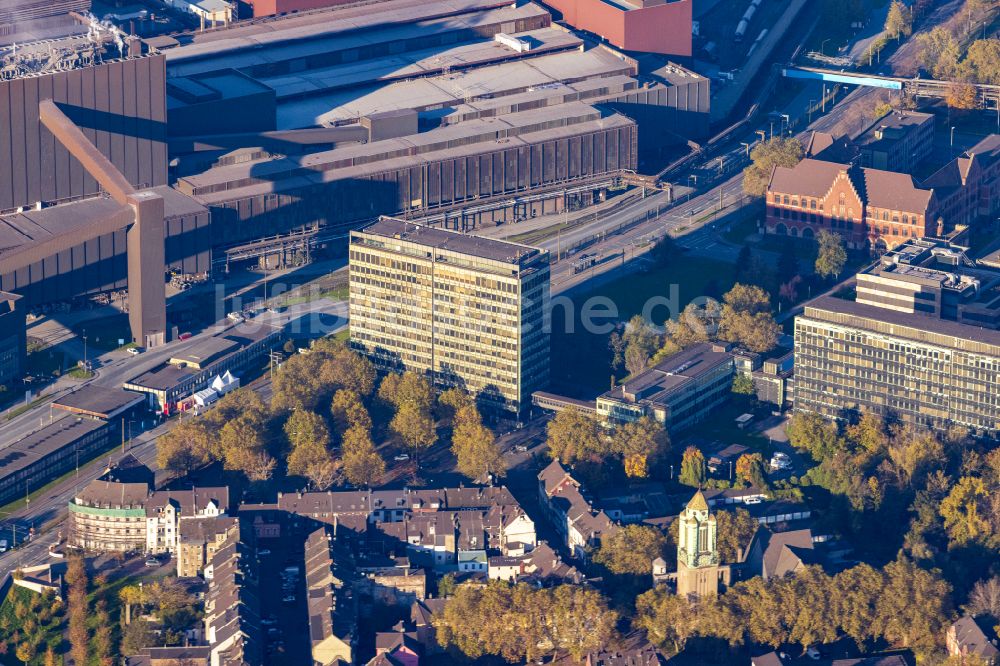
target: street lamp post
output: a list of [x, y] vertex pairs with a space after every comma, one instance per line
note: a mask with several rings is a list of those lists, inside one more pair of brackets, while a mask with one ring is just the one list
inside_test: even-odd
[[811, 116], [813, 112], [815, 103], [816, 100], [812, 99], [809, 100], [808, 113], [808, 123], [811, 124]]
[[950, 129], [950, 153], [953, 154], [954, 150], [954, 138], [955, 126], [951, 126]]
[[833, 38], [827, 38], [822, 41], [821, 46], [821, 54], [825, 56], [825, 44]]
[[[783, 128], [787, 127], [790, 132], [790, 114], [779, 114], [783, 122], [782, 126]], [[782, 129], [781, 133], [784, 137], [784, 129]]]

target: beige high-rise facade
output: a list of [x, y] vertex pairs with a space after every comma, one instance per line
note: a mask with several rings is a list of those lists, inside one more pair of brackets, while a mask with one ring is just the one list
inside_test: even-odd
[[522, 413], [530, 406], [532, 392], [547, 385], [549, 373], [549, 335], [543, 324], [549, 300], [549, 257], [546, 251], [523, 245], [478, 237], [385, 217], [350, 236], [350, 338], [353, 346], [367, 354], [382, 370], [414, 370], [428, 373], [439, 387], [461, 386], [485, 405], [507, 412]]

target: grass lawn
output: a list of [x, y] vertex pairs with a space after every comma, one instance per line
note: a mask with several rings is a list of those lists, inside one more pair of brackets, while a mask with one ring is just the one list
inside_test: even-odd
[[[678, 305], [681, 309], [695, 297], [709, 295], [717, 298], [733, 284], [734, 269], [732, 264], [684, 254], [680, 254], [666, 266], [655, 268], [648, 272], [629, 275], [601, 286], [594, 291], [574, 299], [578, 308], [589, 298], [599, 296], [610, 298], [617, 308], [619, 320], [625, 321], [636, 314], [641, 314], [648, 301], [653, 297], [664, 296], [670, 299], [675, 285], [678, 296]], [[659, 306], [651, 315], [655, 323], [662, 324], [668, 315], [678, 315], [680, 312], [670, 312]]]
[[758, 233], [758, 216], [747, 216], [730, 224], [728, 229], [721, 234], [724, 239], [734, 244], [741, 245], [746, 244], [748, 236]]
[[349, 289], [347, 285], [344, 285], [321, 292], [321, 297], [337, 301], [346, 301], [349, 296]]
[[744, 396], [734, 395], [729, 401], [714, 411], [712, 417], [694, 427], [687, 435], [694, 435], [712, 441], [719, 441], [725, 446], [732, 444], [741, 444], [747, 446], [753, 451], [761, 452], [769, 459], [770, 454], [767, 437], [749, 430], [740, 429], [736, 426], [735, 419], [745, 413], [756, 413], [750, 400]]
[[636, 314], [641, 314], [648, 301], [654, 297], [666, 298], [671, 304], [655, 306], [648, 314], [659, 325], [669, 316], [677, 315], [695, 297], [707, 295], [718, 298], [733, 285], [734, 270], [731, 264], [680, 254], [665, 266], [655, 268], [647, 272], [628, 275], [600, 286], [591, 292], [579, 294], [573, 297], [573, 309], [569, 311], [558, 304], [552, 310], [551, 366], [552, 390], [573, 397], [590, 399], [610, 386], [611, 373], [608, 340], [611, 331], [587, 331], [582, 324], [581, 313], [589, 299], [602, 296], [615, 305], [611, 315], [593, 321], [602, 324], [624, 322]]
[[[65, 648], [63, 636], [64, 612], [53, 612], [52, 601], [45, 599], [40, 595], [20, 587], [12, 586], [0, 608], [0, 635], [9, 645], [8, 653], [4, 657], [4, 664], [23, 664], [15, 655], [16, 645], [13, 640], [13, 633], [17, 631], [22, 642], [29, 638], [25, 635], [24, 626], [29, 620], [35, 624], [36, 628], [30, 637], [30, 641], [35, 647], [36, 656], [27, 663], [33, 666], [44, 664], [46, 650], [50, 645], [58, 656]], [[29, 609], [21, 620], [15, 616], [15, 608], [19, 604]]]

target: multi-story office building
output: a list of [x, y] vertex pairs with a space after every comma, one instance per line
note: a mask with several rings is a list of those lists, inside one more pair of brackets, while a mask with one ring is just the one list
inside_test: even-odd
[[623, 423], [637, 420], [643, 416], [650, 416], [671, 431], [677, 431], [703, 420], [711, 411], [725, 401], [730, 392], [735, 370], [734, 353], [730, 351], [731, 346], [708, 343], [701, 343], [672, 356], [634, 376], [597, 398], [596, 409], [599, 418], [608, 423]]
[[911, 241], [884, 255], [880, 261], [857, 274], [857, 302], [902, 312], [927, 314], [939, 318], [991, 329], [1000, 329], [1000, 299], [997, 295], [1000, 288], [1000, 270], [981, 265], [968, 258], [963, 248], [929, 238]]
[[902, 110], [894, 110], [877, 120], [853, 140], [860, 150], [861, 166], [890, 171], [905, 173], [911, 173], [920, 162], [930, 156], [933, 148], [934, 118], [933, 114]]
[[428, 373], [438, 386], [460, 386], [499, 409], [518, 413], [530, 405], [531, 393], [547, 384], [549, 371], [549, 336], [542, 322], [549, 298], [549, 258], [547, 252], [532, 247], [423, 226], [390, 218], [384, 218], [350, 235], [350, 334], [352, 345], [366, 353], [383, 370], [409, 369]]
[[826, 295], [809, 303], [795, 322], [795, 410], [816, 412], [840, 420], [865, 411], [894, 416], [902, 420], [939, 429], [958, 424], [981, 434], [996, 435], [1000, 430], [1000, 331], [996, 331], [1000, 307], [995, 290], [1000, 273], [971, 263], [958, 250], [941, 243], [918, 241], [904, 246], [858, 276], [858, 296], [856, 302]]

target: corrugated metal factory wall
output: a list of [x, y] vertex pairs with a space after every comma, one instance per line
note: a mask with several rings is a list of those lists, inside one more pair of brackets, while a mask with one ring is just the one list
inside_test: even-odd
[[384, 214], [427, 211], [456, 204], [478, 202], [494, 197], [526, 192], [559, 183], [578, 181], [637, 167], [637, 127], [631, 124], [531, 145], [520, 144], [511, 148], [499, 148], [479, 155], [441, 160], [398, 170], [375, 173], [363, 178], [343, 179], [317, 185], [309, 185], [279, 194], [265, 194], [232, 200], [212, 207], [213, 240], [216, 246], [234, 244], [315, 224], [330, 226], [348, 225]]
[[0, 212], [32, 206], [38, 201], [55, 202], [97, 193], [99, 189], [96, 182], [39, 121], [38, 102], [45, 99], [55, 100], [100, 151], [116, 165], [133, 185], [140, 187], [163, 185], [167, 182], [165, 63], [162, 55], [151, 55], [68, 71], [58, 72], [0, 82], [0, 173]]

